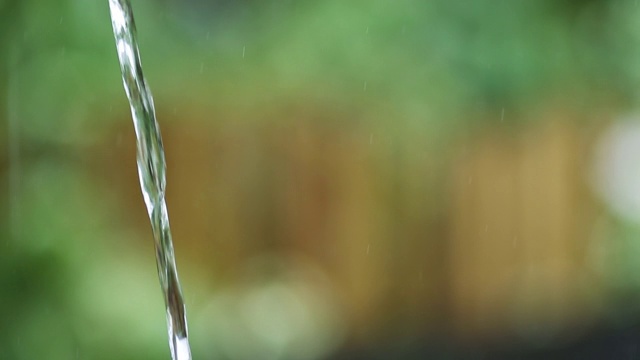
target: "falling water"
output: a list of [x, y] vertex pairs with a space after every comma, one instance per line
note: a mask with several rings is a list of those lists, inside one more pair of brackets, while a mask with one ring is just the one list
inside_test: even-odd
[[9, 234], [11, 240], [17, 242], [20, 236], [20, 203], [21, 165], [20, 142], [21, 133], [19, 117], [17, 105], [19, 101], [18, 97], [20, 80], [18, 67], [20, 55], [18, 50], [15, 46], [10, 48], [8, 56], [9, 60], [7, 88], [7, 103], [8, 137], [7, 141], [8, 147], [8, 165], [9, 175], [8, 188], [9, 224]]
[[152, 96], [147, 85], [142, 72], [136, 37], [136, 31], [131, 7], [128, 0], [109, 0], [111, 19], [124, 86], [129, 101], [137, 139], [137, 165], [142, 192], [152, 227], [155, 243], [157, 268], [165, 301], [170, 345], [173, 360], [191, 360], [191, 355], [188, 341], [186, 313], [177, 273], [165, 199], [165, 162], [163, 146], [158, 124], [156, 120]]

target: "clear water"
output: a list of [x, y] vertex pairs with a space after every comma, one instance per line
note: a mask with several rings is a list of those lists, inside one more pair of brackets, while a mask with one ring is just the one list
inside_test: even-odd
[[156, 253], [157, 267], [166, 307], [169, 341], [173, 360], [191, 360], [185, 307], [176, 268], [173, 247], [165, 198], [166, 181], [165, 176], [166, 167], [162, 140], [155, 114], [152, 96], [142, 72], [136, 37], [136, 32], [132, 10], [128, 0], [109, 0], [111, 19], [124, 86], [129, 101], [137, 139], [137, 164], [141, 188], [153, 231]]

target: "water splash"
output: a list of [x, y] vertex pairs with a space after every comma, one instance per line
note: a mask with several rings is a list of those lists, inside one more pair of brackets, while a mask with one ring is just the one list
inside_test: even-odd
[[124, 86], [129, 101], [137, 139], [137, 165], [142, 192], [152, 227], [155, 243], [157, 267], [165, 302], [170, 346], [173, 360], [191, 360], [191, 355], [189, 346], [185, 308], [176, 268], [165, 198], [165, 175], [166, 167], [162, 140], [155, 114], [152, 96], [142, 72], [136, 37], [136, 30], [131, 7], [128, 0], [109, 0], [111, 19]]

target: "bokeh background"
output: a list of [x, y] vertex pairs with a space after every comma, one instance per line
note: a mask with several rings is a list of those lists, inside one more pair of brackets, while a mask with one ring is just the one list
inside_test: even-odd
[[[640, 6], [636, 0], [490, 0], [468, 1], [428, 0], [135, 0], [134, 6], [144, 69], [154, 95], [168, 162], [168, 200], [178, 265], [186, 299], [194, 359], [246, 360], [250, 359], [640, 359]], [[134, 133], [118, 67], [106, 0], [0, 0], [0, 359], [168, 359], [163, 303], [156, 274], [152, 237], [136, 174]]]

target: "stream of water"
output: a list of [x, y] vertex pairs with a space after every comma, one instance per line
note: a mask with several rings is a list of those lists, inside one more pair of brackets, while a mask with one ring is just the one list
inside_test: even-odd
[[165, 176], [166, 169], [163, 145], [159, 127], [156, 119], [152, 96], [143, 75], [137, 43], [135, 26], [132, 9], [128, 0], [109, 0], [111, 19], [124, 86], [130, 105], [137, 141], [137, 165], [142, 192], [152, 227], [155, 243], [157, 268], [166, 308], [170, 348], [173, 360], [191, 360], [191, 354], [189, 345], [185, 307], [177, 272], [165, 198], [166, 181]]

